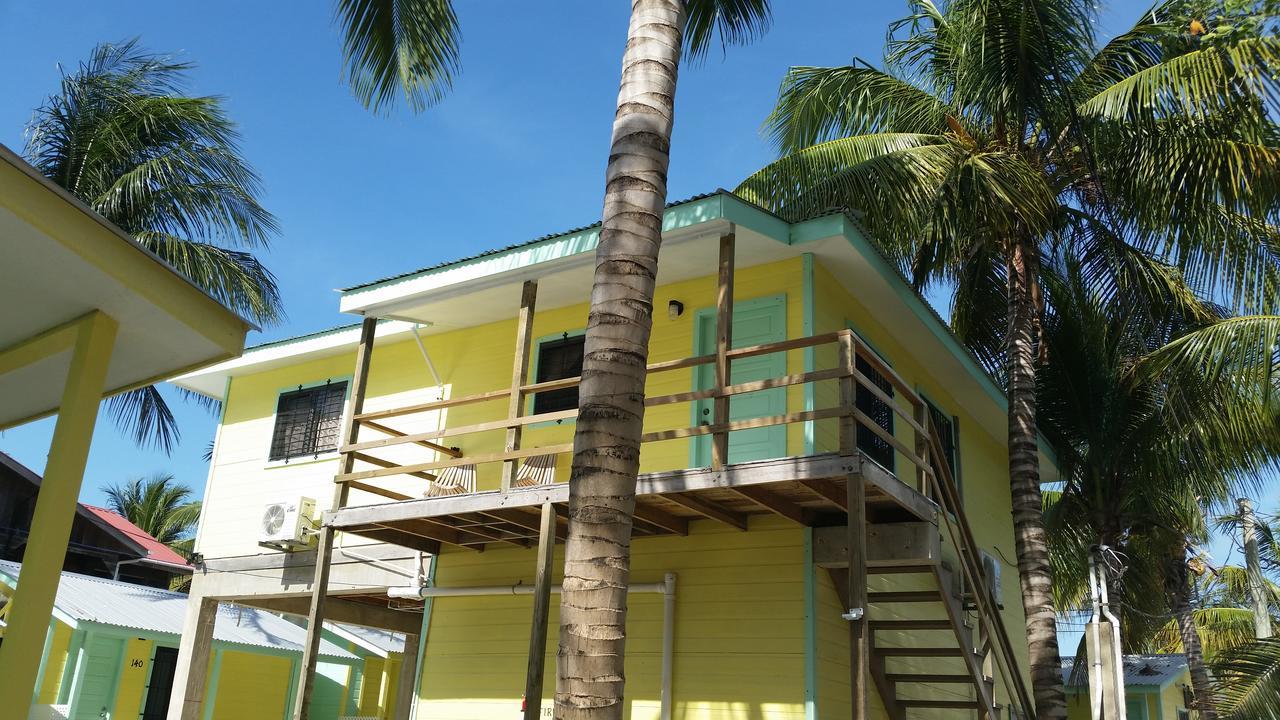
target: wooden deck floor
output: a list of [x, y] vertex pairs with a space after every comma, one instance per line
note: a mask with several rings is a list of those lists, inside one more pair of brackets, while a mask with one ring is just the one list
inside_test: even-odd
[[[686, 534], [691, 520], [711, 519], [746, 531], [750, 515], [776, 514], [803, 526], [843, 525], [846, 521], [846, 484], [850, 477], [862, 477], [867, 484], [866, 500], [869, 522], [916, 520], [936, 522], [937, 506], [928, 498], [860, 455], [823, 454], [734, 464], [719, 470], [704, 468], [642, 474], [638, 481], [634, 537]], [[325, 515], [324, 524], [341, 531], [430, 552], [438, 552], [443, 544], [480, 550], [492, 543], [528, 546], [536, 543], [540, 506], [552, 502], [560, 516], [557, 536], [564, 537], [569, 493], [567, 482], [553, 485], [441, 497], [402, 500], [371, 505], [345, 507]]]

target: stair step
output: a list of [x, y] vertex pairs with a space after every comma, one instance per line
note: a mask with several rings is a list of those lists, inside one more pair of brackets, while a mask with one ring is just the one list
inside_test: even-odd
[[885, 679], [894, 683], [962, 684], [975, 684], [972, 676], [961, 674], [886, 674]]
[[874, 651], [877, 655], [888, 657], [963, 657], [963, 650], [958, 647], [876, 647]]
[[936, 590], [927, 590], [925, 591], [904, 591], [874, 592], [868, 593], [868, 601], [872, 603], [911, 602], [939, 602], [943, 599], [941, 593]]
[[981, 710], [985, 708], [981, 702], [973, 701], [949, 700], [915, 700], [899, 699], [897, 702], [900, 707], [908, 708], [970, 709], [975, 710]]
[[871, 629], [892, 631], [897, 630], [951, 630], [952, 626], [949, 620], [876, 620], [869, 623]]

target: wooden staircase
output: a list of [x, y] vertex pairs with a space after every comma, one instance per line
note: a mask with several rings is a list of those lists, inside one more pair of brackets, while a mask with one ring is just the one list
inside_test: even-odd
[[952, 574], [941, 565], [893, 567], [890, 572], [868, 568], [869, 584], [925, 586], [930, 589], [880, 590], [868, 592], [869, 673], [891, 720], [906, 720], [910, 710], [962, 711], [968, 716], [976, 709], [991, 720], [998, 718], [1000, 707], [994, 700], [994, 681], [989, 673], [979, 644], [975, 643], [968, 615], [963, 608], [962, 599], [955, 594]]
[[[934, 522], [865, 523], [864, 550], [859, 558], [849, 550], [858, 534], [848, 527], [814, 529], [814, 562], [829, 571], [843, 608], [863, 608], [861, 619], [849, 614], [844, 619], [866, 625], [850, 639], [865, 646], [866, 674], [875, 687], [891, 720], [962, 717], [1002, 720], [1008, 717], [1034, 720], [1034, 707], [996, 599], [985, 575], [982, 558], [946, 464], [941, 461], [941, 444], [931, 431], [929, 491], [938, 508]], [[849, 576], [857, 561], [867, 572], [862, 587]], [[1002, 689], [1009, 708], [997, 701], [997, 686]], [[948, 558], [943, 560], [942, 539], [947, 541]]]

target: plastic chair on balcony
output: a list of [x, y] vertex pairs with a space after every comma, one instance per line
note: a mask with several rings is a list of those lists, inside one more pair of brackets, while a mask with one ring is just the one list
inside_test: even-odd
[[436, 497], [474, 493], [476, 486], [476, 464], [465, 464], [442, 469], [433, 480], [428, 481], [424, 497]]
[[530, 487], [555, 484], [556, 454], [545, 454], [530, 457], [518, 466], [514, 487]]

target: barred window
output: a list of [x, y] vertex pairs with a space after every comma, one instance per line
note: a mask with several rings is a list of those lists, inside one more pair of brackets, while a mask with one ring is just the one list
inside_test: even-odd
[[942, 450], [952, 477], [956, 484], [959, 492], [960, 484], [960, 479], [958, 459], [958, 434], [954, 418], [945, 414], [942, 410], [932, 403], [926, 400], [932, 426], [936, 430], [941, 442]]
[[338, 443], [347, 383], [344, 381], [282, 393], [278, 400], [275, 425], [269, 457], [272, 461], [317, 455], [335, 450]]
[[[561, 338], [540, 342], [537, 351], [537, 369], [535, 381], [539, 383], [580, 376], [582, 372], [585, 343], [585, 335], [567, 336]], [[532, 414], [539, 414], [577, 408], [579, 396], [578, 387], [572, 387], [535, 393]]]
[[[895, 450], [891, 445], [869, 428], [859, 424], [857, 428], [857, 446], [860, 452], [890, 472], [894, 472], [895, 462]], [[856, 407], [880, 427], [892, 435], [894, 431], [894, 414], [892, 408], [859, 382], [856, 390], [855, 399]], [[855, 361], [856, 369], [869, 379], [889, 397], [894, 397], [893, 385], [867, 361], [859, 355]]]

